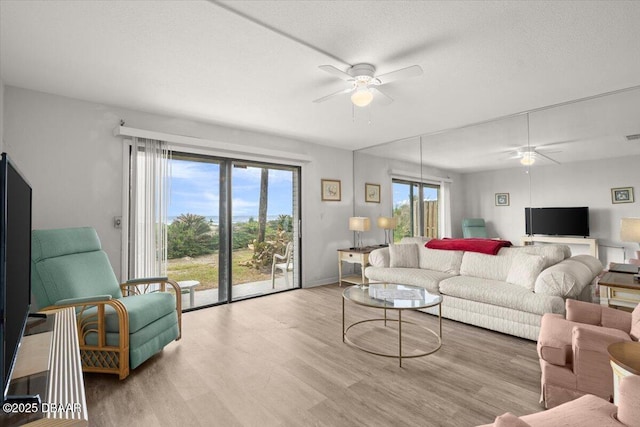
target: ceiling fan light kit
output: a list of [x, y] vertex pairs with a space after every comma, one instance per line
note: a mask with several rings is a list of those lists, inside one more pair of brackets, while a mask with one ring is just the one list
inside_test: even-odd
[[520, 163], [525, 166], [529, 166], [534, 164], [536, 160], [535, 157], [536, 153], [534, 152], [523, 152], [521, 160], [520, 158]]
[[359, 87], [351, 96], [351, 100], [354, 105], [360, 107], [366, 107], [372, 102], [373, 98], [373, 94], [368, 88], [364, 87]]
[[332, 75], [350, 83], [351, 87], [312, 101], [316, 103], [323, 102], [336, 96], [347, 94], [351, 94], [351, 101], [355, 106], [362, 107], [366, 107], [373, 101], [374, 93], [382, 96], [384, 103], [389, 103], [393, 101], [391, 97], [379, 90], [378, 87], [396, 80], [417, 76], [423, 73], [421, 67], [415, 65], [384, 74], [378, 77], [375, 76], [376, 69], [373, 65], [365, 63], [352, 65], [346, 72], [342, 71], [337, 68], [330, 65], [323, 65], [318, 68]]

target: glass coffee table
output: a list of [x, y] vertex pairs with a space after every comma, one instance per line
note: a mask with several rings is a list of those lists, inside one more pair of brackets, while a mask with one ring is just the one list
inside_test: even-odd
[[[367, 286], [359, 285], [348, 287], [343, 291], [342, 308], [342, 334], [343, 342], [368, 353], [384, 357], [397, 358], [401, 368], [403, 359], [427, 356], [439, 350], [442, 344], [442, 296], [431, 294], [425, 289], [417, 286], [385, 283], [374, 283]], [[349, 339], [348, 333], [353, 327], [368, 322], [384, 322], [385, 328], [388, 322], [398, 322], [398, 350], [397, 354], [384, 353], [358, 345]], [[402, 355], [402, 324], [411, 324], [419, 327], [434, 335], [437, 339], [437, 345], [432, 349], [408, 355]], [[423, 309], [438, 306], [439, 328], [438, 333], [429, 328], [417, 324], [413, 322], [402, 320], [402, 311]], [[383, 318], [375, 318], [358, 321], [347, 326], [345, 324], [345, 304], [346, 300], [360, 305], [383, 310], [384, 314]], [[397, 311], [398, 319], [391, 319], [387, 317], [387, 310]]]

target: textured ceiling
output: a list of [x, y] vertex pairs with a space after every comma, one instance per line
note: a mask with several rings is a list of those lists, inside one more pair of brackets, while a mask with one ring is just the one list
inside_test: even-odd
[[[425, 134], [615, 90], [640, 85], [640, 1], [559, 2], [319, 1], [237, 1], [220, 4], [204, 1], [1, 1], [0, 6], [0, 74], [5, 84], [106, 104], [271, 133], [346, 149], [356, 149], [421, 134]], [[344, 70], [358, 61], [373, 63], [381, 74], [415, 64], [422, 66], [425, 75], [389, 84], [386, 91], [397, 100], [386, 107], [374, 101], [369, 108], [353, 108], [346, 96], [315, 105], [312, 100], [344, 88], [344, 83], [317, 68], [325, 63]]]

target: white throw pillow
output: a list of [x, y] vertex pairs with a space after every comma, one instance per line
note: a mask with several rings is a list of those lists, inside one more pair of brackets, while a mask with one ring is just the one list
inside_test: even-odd
[[419, 268], [418, 247], [416, 244], [398, 244], [389, 246], [390, 264], [390, 268]]
[[506, 279], [507, 282], [521, 286], [531, 291], [534, 291], [536, 279], [540, 274], [545, 265], [545, 260], [542, 256], [529, 254], [520, 252], [515, 255]]

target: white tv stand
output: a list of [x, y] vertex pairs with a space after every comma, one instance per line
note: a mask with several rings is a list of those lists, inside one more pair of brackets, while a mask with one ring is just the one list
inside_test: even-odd
[[592, 238], [572, 237], [544, 236], [523, 236], [521, 239], [521, 245], [531, 245], [537, 243], [550, 243], [572, 245], [589, 245], [589, 254], [597, 258], [598, 258], [598, 248], [597, 239]]

